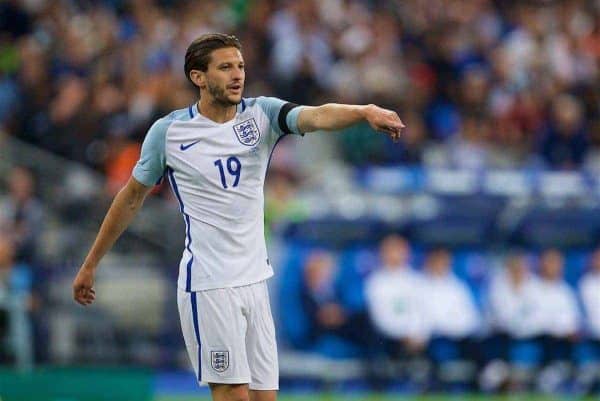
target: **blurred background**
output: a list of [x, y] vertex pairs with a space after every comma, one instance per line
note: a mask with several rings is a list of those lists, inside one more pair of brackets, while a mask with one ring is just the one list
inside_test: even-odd
[[268, 95], [312, 106], [327, 102], [377, 104], [397, 111], [407, 127], [399, 144], [358, 125], [342, 134], [317, 134], [283, 140], [274, 152], [265, 190], [267, 241], [276, 274], [269, 282], [279, 340], [282, 396], [309, 394], [295, 399], [318, 399], [321, 394], [395, 399], [425, 394], [474, 394], [540, 393], [574, 397], [599, 394], [600, 368], [600, 1], [422, 0], [189, 1], [179, 0], [3, 0], [0, 4], [0, 396], [4, 400], [200, 400], [209, 393], [196, 387], [183, 344], [175, 302], [177, 269], [185, 232], [175, 199], [165, 185], [157, 187], [134, 223], [103, 262], [98, 274], [96, 305], [81, 309], [71, 299], [71, 282], [90, 245], [113, 196], [129, 177], [146, 131], [155, 119], [194, 102], [198, 96], [183, 74], [183, 56], [190, 41], [206, 32], [234, 33], [242, 42], [247, 71], [245, 97]]

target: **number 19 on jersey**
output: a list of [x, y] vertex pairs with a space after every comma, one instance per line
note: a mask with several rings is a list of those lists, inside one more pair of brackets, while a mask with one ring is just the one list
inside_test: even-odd
[[221, 183], [224, 189], [228, 188], [225, 172], [224, 163], [226, 166], [227, 170], [231, 176], [235, 177], [232, 187], [236, 187], [238, 184], [240, 179], [242, 167], [241, 163], [237, 157], [232, 156], [227, 159], [225, 163], [220, 159], [214, 160], [214, 165], [218, 167], [220, 176]]

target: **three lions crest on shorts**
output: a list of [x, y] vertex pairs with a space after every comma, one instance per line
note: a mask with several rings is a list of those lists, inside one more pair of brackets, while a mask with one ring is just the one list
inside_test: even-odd
[[256, 145], [259, 141], [260, 137], [260, 132], [258, 128], [257, 124], [253, 117], [249, 119], [244, 121], [233, 126], [234, 131], [239, 141], [244, 145], [248, 146], [252, 146]]
[[211, 365], [214, 370], [220, 373], [228, 369], [229, 365], [229, 351], [211, 351]]

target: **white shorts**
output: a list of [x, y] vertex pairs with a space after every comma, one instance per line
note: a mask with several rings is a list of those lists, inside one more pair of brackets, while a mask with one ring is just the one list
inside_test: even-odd
[[239, 287], [206, 290], [197, 292], [186, 292], [178, 288], [178, 306], [182, 330], [186, 347], [198, 381], [202, 383], [218, 383], [237, 384], [248, 383], [251, 390], [278, 390], [279, 375], [277, 351], [274, 326], [270, 308], [268, 290], [266, 281], [253, 284]]

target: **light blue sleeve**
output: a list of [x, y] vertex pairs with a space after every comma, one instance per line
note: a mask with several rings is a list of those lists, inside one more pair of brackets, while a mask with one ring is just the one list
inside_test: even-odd
[[271, 123], [272, 128], [277, 132], [279, 136], [289, 133], [299, 135], [304, 135], [304, 133], [300, 132], [297, 124], [298, 116], [303, 107], [304, 106], [298, 106], [291, 109], [285, 117], [285, 123], [280, 116], [283, 110], [284, 114], [285, 110], [284, 106], [288, 105], [289, 108], [294, 104], [275, 97], [260, 97], [256, 100], [258, 104], [268, 117]]
[[163, 175], [166, 168], [165, 142], [166, 138], [166, 132], [172, 120], [163, 118], [158, 120], [152, 125], [147, 134], [142, 145], [140, 158], [134, 168], [132, 174], [135, 179], [146, 186], [154, 186], [159, 182]]

